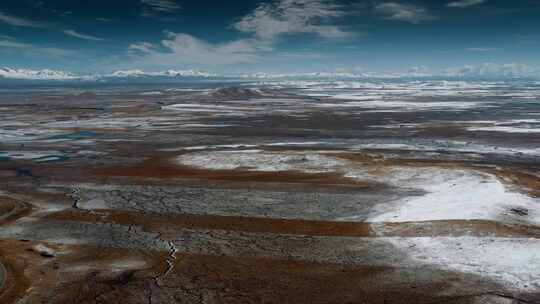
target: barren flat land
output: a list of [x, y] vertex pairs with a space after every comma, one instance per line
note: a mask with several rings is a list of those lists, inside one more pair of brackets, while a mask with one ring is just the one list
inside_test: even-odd
[[198, 83], [178, 85], [107, 85], [0, 87], [0, 304], [50, 303], [149, 303], [424, 303], [481, 304], [540, 303], [540, 82], [426, 81], [365, 81], [295, 81], [255, 83]]

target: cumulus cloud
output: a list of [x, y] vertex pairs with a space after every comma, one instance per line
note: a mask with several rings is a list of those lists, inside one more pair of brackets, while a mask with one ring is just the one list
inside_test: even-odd
[[374, 11], [382, 16], [386, 19], [407, 22], [417, 24], [427, 21], [435, 19], [435, 17], [431, 15], [427, 9], [423, 7], [415, 5], [399, 3], [395, 2], [386, 2], [374, 5]]
[[[250, 13], [233, 24], [233, 28], [241, 32], [249, 34], [250, 38], [239, 39], [218, 43], [206, 41], [185, 33], [166, 32], [166, 38], [158, 44], [152, 44], [148, 42], [140, 42], [129, 45], [128, 50], [134, 59], [138, 59], [140, 64], [159, 64], [166, 65], [195, 64], [226, 64], [249, 63], [261, 60], [267, 52], [272, 51], [277, 42], [279, 35], [299, 33], [315, 34], [323, 38], [342, 38], [351, 35], [330, 22], [345, 15], [345, 7], [329, 0], [278, 0], [271, 3], [264, 3], [259, 5]], [[151, 0], [142, 0], [147, 2]]]
[[447, 5], [447, 7], [456, 8], [462, 8], [477, 5], [484, 3], [487, 0], [459, 0], [457, 1], [449, 2]]
[[0, 11], [0, 22], [3, 23], [13, 26], [21, 27], [25, 27], [42, 28], [47, 27], [46, 23], [36, 21], [23, 18], [7, 14], [2, 11]]
[[162, 40], [160, 44], [156, 45], [146, 42], [129, 45], [129, 49], [133, 51], [138, 51], [143, 54], [135, 56], [144, 63], [149, 64], [168, 65], [191, 64], [230, 64], [254, 62], [259, 59], [259, 55], [263, 52], [272, 50], [271, 46], [261, 41], [254, 39], [241, 39], [223, 43], [211, 43], [188, 34], [182, 33], [166, 32], [166, 39]]
[[73, 30], [65, 30], [62, 32], [66, 35], [74, 37], [85, 40], [98, 41], [103, 41], [106, 39], [99, 38], [94, 36], [82, 34]]
[[146, 17], [151, 17], [157, 15], [161, 13], [171, 13], [181, 8], [182, 7], [173, 0], [140, 0], [143, 7], [142, 15]]
[[280, 0], [274, 3], [264, 3], [260, 5], [252, 12], [233, 24], [234, 28], [242, 32], [255, 34], [260, 39], [273, 39], [282, 34], [301, 33], [313, 33], [325, 38], [342, 38], [351, 35], [336, 25], [327, 23], [345, 14], [343, 7], [327, 0]]

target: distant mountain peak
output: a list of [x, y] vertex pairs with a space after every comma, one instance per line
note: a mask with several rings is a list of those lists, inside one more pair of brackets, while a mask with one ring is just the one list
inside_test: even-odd
[[166, 82], [204, 80], [226, 79], [230, 80], [259, 81], [276, 81], [303, 80], [326, 81], [353, 81], [365, 79], [405, 79], [409, 78], [418, 79], [444, 78], [451, 79], [459, 78], [476, 79], [506, 79], [529, 78], [539, 79], [540, 75], [540, 68], [516, 63], [501, 64], [485, 63], [484, 64], [450, 68], [436, 72], [431, 72], [426, 66], [414, 67], [404, 72], [379, 72], [357, 71], [352, 72], [344, 71], [285, 73], [270, 73], [262, 72], [239, 74], [220, 75], [197, 69], [170, 69], [159, 71], [145, 71], [141, 69], [132, 69], [120, 70], [107, 74], [77, 74], [60, 70], [46, 69], [37, 70], [7, 67], [0, 67], [0, 80], [17, 81], [92, 81], [115, 82]]
[[80, 79], [81, 77], [68, 72], [57, 70], [46, 69], [38, 70], [22, 69], [18, 69], [7, 67], [2, 67], [0, 70], [0, 78], [14, 79], [37, 80], [67, 80]]
[[131, 70], [122, 70], [116, 71], [106, 76], [109, 77], [198, 77], [202, 78], [217, 77], [218, 75], [203, 71], [193, 69], [185, 70], [175, 70], [171, 69], [163, 71], [153, 72], [146, 72], [142, 70], [138, 69], [133, 69]]

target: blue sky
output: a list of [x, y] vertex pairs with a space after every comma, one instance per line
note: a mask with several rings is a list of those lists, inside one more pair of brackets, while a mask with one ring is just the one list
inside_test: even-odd
[[501, 64], [519, 63], [524, 67], [537, 68], [540, 64], [540, 0], [453, 0], [427, 1], [415, 0], [393, 1], [285, 0], [263, 1], [117, 0], [72, 1], [4, 0], [0, 4], [0, 66], [35, 69], [49, 68], [88, 73], [105, 73], [121, 69], [143, 69], [151, 71], [194, 68], [226, 73], [257, 72], [282, 73], [324, 71], [405, 71], [412, 69], [432, 71], [486, 63]]

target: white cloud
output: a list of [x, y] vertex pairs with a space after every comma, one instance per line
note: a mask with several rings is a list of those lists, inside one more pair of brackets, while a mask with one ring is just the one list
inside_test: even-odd
[[149, 53], [153, 51], [153, 46], [151, 43], [145, 42], [141, 42], [143, 43], [138, 43], [130, 44], [128, 48], [128, 49], [132, 51], [136, 51], [144, 53]]
[[143, 54], [135, 56], [141, 63], [163, 65], [196, 64], [228, 64], [245, 63], [257, 61], [261, 52], [271, 51], [271, 47], [267, 44], [259, 40], [251, 39], [241, 39], [223, 43], [211, 43], [197, 38], [189, 34], [181, 33], [166, 32], [167, 38], [162, 40], [160, 45], [154, 45], [146, 42], [129, 45], [129, 49], [139, 51]]
[[467, 51], [474, 52], [491, 52], [496, 50], [496, 48], [484, 47], [470, 47], [472, 48], [467, 48]]
[[22, 43], [11, 40], [0, 40], [0, 47], [9, 48], [27, 48], [32, 46], [29, 44]]
[[62, 32], [66, 35], [74, 37], [81, 39], [95, 41], [103, 41], [106, 39], [99, 38], [94, 36], [82, 34], [73, 30], [65, 30]]
[[485, 0], [459, 0], [457, 1], [449, 2], [447, 5], [447, 7], [456, 8], [460, 8], [472, 6], [481, 4], [487, 1]]
[[374, 6], [374, 11], [379, 14], [383, 16], [384, 19], [393, 20], [407, 22], [415, 24], [435, 19], [435, 17], [430, 14], [426, 8], [419, 6], [409, 4], [405, 4], [393, 2], [384, 2], [386, 3], [381, 3]]
[[0, 22], [3, 23], [13, 26], [23, 27], [27, 27], [42, 28], [47, 27], [46, 23], [39, 22], [23, 18], [7, 14], [1, 11], [0, 12]]
[[255, 34], [260, 39], [272, 39], [282, 34], [297, 33], [313, 33], [326, 38], [340, 38], [349, 36], [351, 34], [344, 31], [338, 26], [325, 23], [326, 22], [344, 15], [343, 7], [327, 0], [280, 0], [272, 4], [264, 3], [260, 5], [251, 13], [245, 16], [233, 25], [238, 31]]
[[0, 48], [15, 49], [22, 52], [42, 55], [44, 54], [53, 56], [58, 57], [67, 57], [76, 55], [76, 52], [69, 50], [58, 48], [46, 47], [42, 47], [31, 44], [21, 42], [11, 39], [0, 40]]
[[272, 3], [262, 3], [256, 9], [233, 24], [234, 29], [249, 34], [251, 38], [239, 39], [218, 43], [206, 41], [185, 33], [178, 33], [166, 32], [167, 37], [158, 44], [152, 44], [148, 42], [140, 42], [129, 45], [128, 50], [134, 60], [141, 65], [177, 65], [194, 64], [213, 65], [217, 64], [228, 65], [242, 63], [251, 63], [267, 59], [267, 55], [278, 42], [278, 36], [286, 34], [301, 33], [315, 34], [323, 38], [341, 38], [351, 36], [337, 25], [330, 23], [336, 19], [346, 15], [345, 7], [337, 4], [330, 0], [278, 0]]
[[141, 0], [141, 4], [143, 5], [143, 9], [142, 16], [151, 17], [161, 13], [171, 13], [181, 8], [181, 6], [177, 4], [174, 0]]

